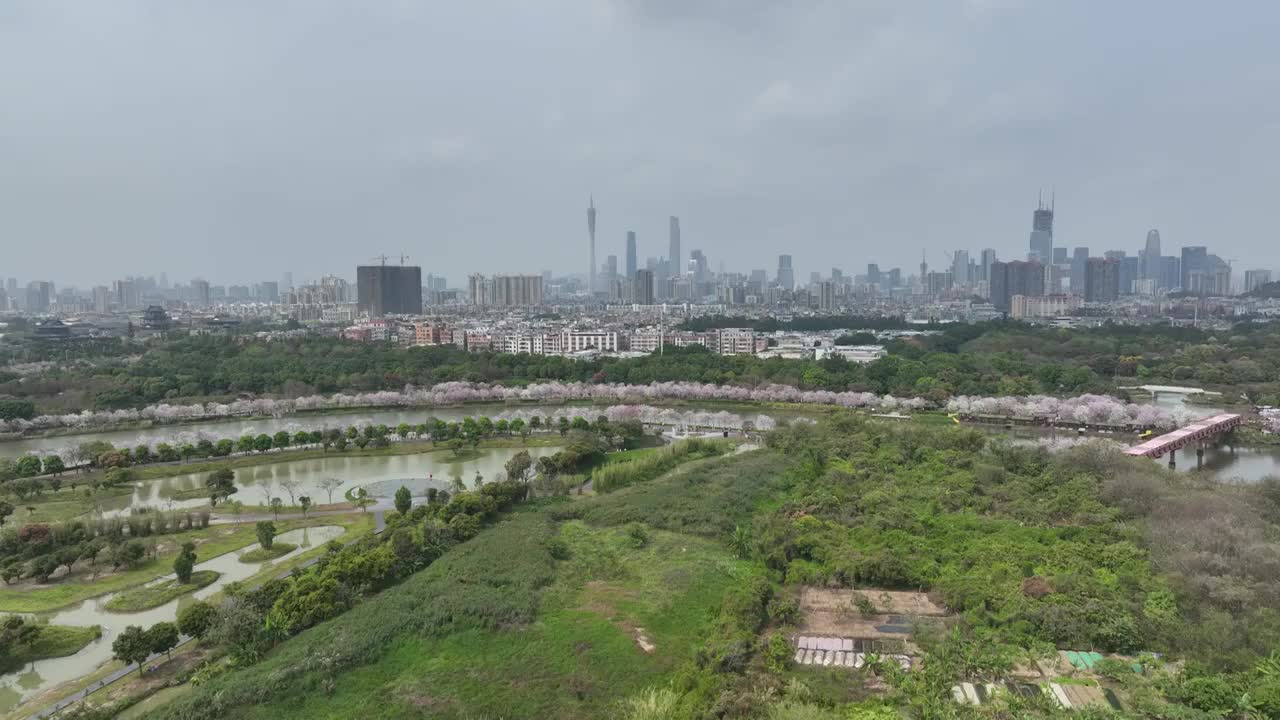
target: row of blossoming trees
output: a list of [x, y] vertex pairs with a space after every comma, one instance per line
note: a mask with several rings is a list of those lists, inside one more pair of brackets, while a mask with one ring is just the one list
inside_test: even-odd
[[[39, 416], [0, 422], [0, 432], [17, 433], [62, 428], [100, 428], [145, 422], [168, 423], [210, 419], [262, 416], [280, 417], [300, 412], [367, 408], [455, 406], [467, 403], [500, 402], [553, 403], [579, 401], [638, 404], [656, 401], [719, 401], [765, 403], [802, 403], [853, 408], [871, 408], [883, 411], [926, 409], [932, 404], [923, 398], [905, 398], [862, 392], [811, 391], [776, 384], [748, 387], [690, 382], [660, 382], [644, 385], [546, 382], [520, 387], [450, 381], [427, 388], [407, 387], [403, 390], [352, 394], [316, 395], [292, 399], [259, 399], [184, 405], [159, 404], [136, 409]], [[1065, 399], [1044, 396], [1006, 397], [959, 397], [951, 399], [945, 409], [954, 412], [1003, 415], [1013, 417], [1043, 417], [1081, 422], [1129, 423], [1166, 429], [1183, 424], [1191, 417], [1187, 411], [1124, 402], [1108, 396], [1084, 395]]]
[[[44, 452], [45, 466], [53, 458], [58, 458], [60, 466], [77, 467], [84, 463], [112, 468], [116, 463], [174, 462], [179, 460], [225, 457], [293, 449], [330, 448], [332, 439], [341, 437], [338, 451], [350, 446], [365, 447], [364, 441], [372, 441], [375, 445], [418, 439], [441, 441], [464, 436], [468, 425], [489, 429], [482, 435], [519, 433], [522, 427], [537, 432], [557, 432], [578, 418], [590, 422], [602, 416], [612, 423], [635, 420], [645, 424], [723, 430], [744, 430], [767, 431], [776, 427], [776, 421], [768, 415], [679, 409], [646, 405], [613, 405], [605, 407], [570, 406], [532, 406], [507, 409], [489, 416], [448, 423], [429, 418], [421, 423], [387, 427], [368, 418], [343, 418], [321, 417], [314, 423], [291, 422], [273, 434], [241, 434], [235, 424], [197, 430], [174, 429], [170, 432], [141, 434], [131, 442], [89, 447], [72, 443], [57, 451]], [[39, 456], [29, 455], [18, 460], [35, 468], [17, 472], [18, 478], [40, 474], [42, 467]]]

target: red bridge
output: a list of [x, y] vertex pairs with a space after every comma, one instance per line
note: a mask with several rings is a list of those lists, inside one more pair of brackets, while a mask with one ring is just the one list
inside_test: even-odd
[[1128, 455], [1132, 456], [1158, 458], [1166, 453], [1170, 453], [1187, 446], [1226, 432], [1242, 424], [1243, 420], [1242, 416], [1235, 414], [1220, 414], [1197, 422], [1152, 439], [1123, 451]]

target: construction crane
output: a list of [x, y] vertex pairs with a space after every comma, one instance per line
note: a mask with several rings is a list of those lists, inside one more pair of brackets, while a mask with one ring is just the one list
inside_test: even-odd
[[381, 265], [385, 266], [388, 256], [384, 255], [379, 255], [372, 258], [374, 260], [380, 260]]
[[410, 258], [402, 252], [400, 256], [400, 262], [402, 266], [405, 265], [405, 261]]

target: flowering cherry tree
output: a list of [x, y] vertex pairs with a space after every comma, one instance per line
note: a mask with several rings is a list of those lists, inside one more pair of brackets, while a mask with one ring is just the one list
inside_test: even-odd
[[[240, 399], [228, 403], [158, 404], [138, 409], [84, 412], [0, 421], [0, 433], [22, 433], [59, 428], [94, 429], [145, 422], [164, 424], [210, 419], [262, 417], [280, 418], [307, 411], [367, 409], [390, 407], [434, 407], [478, 403], [547, 403], [590, 402], [600, 404], [638, 405], [667, 400], [813, 404], [884, 411], [927, 409], [934, 406], [924, 398], [902, 398], [849, 391], [803, 390], [789, 385], [771, 384], [749, 387], [692, 382], [658, 382], [642, 385], [551, 381], [515, 388], [483, 383], [451, 382], [425, 387], [406, 386], [403, 390], [351, 394], [315, 395], [292, 399]], [[1107, 396], [1089, 394], [1065, 399], [1036, 395], [991, 397], [960, 396], [950, 399], [945, 408], [953, 413], [1151, 426], [1170, 429], [1192, 420], [1192, 411], [1129, 403]]]

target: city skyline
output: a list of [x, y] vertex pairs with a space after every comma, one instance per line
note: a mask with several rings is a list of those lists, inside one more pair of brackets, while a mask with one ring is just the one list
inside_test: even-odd
[[[684, 247], [766, 269], [780, 252], [793, 254], [799, 269], [862, 265], [872, 255], [884, 267], [916, 267], [922, 246], [934, 268], [955, 248], [992, 248], [1009, 259], [1026, 247], [1028, 190], [1055, 187], [1065, 198], [1053, 231], [1056, 245], [1136, 248], [1153, 226], [1170, 247], [1202, 245], [1274, 269], [1263, 214], [1278, 140], [1266, 124], [1280, 100], [1262, 93], [1276, 7], [1176, 7], [1137, 2], [1114, 10], [1099, 24], [1085, 7], [979, 3], [868, 8], [802, 2], [783, 11], [759, 3], [732, 10], [698, 1], [678, 13], [671, 5], [609, 0], [504, 8], [368, 7], [340, 2], [306, 9], [306, 15], [218, 6], [161, 14], [129, 1], [98, 6], [19, 3], [0, 22], [0, 61], [9, 67], [41, 66], [44, 83], [16, 73], [0, 78], [8, 112], [0, 120], [7, 161], [0, 168], [0, 239], [12, 252], [0, 274], [92, 285], [100, 278], [159, 272], [231, 278], [243, 263], [313, 278], [367, 260], [366, 245], [406, 251], [440, 274], [582, 268], [580, 197], [601, 194], [596, 257], [622, 253], [615, 239], [636, 230], [642, 256], [660, 255], [669, 216], [681, 217]], [[501, 57], [461, 76], [447, 71], [457, 58]], [[120, 77], [107, 97], [84, 67]], [[463, 45], [457, 27], [491, 30]], [[673, 46], [658, 62], [650, 51], [660, 43]], [[1045, 39], [1040, 27], [1071, 28]], [[508, 122], [517, 106], [529, 123]], [[235, 45], [234, 58], [212, 50]], [[281, 62], [278, 47], [296, 48]]]

